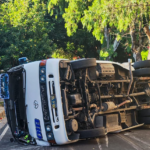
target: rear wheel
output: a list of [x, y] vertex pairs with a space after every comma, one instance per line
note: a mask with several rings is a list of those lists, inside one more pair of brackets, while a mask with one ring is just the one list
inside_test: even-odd
[[142, 69], [138, 69], [134, 71], [133, 70], [133, 75], [138, 77], [143, 76], [150, 76], [150, 68], [140, 68]]
[[135, 69], [144, 68], [149, 68], [150, 66], [150, 60], [144, 60], [146, 61], [141, 61], [135, 62], [133, 66]]
[[138, 111], [138, 116], [141, 117], [150, 117], [150, 109], [145, 109]]

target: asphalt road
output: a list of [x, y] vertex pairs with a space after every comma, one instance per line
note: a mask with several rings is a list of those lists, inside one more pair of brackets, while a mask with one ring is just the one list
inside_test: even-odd
[[4, 120], [0, 121], [0, 150], [150, 150], [150, 129], [136, 129], [120, 133], [114, 134], [108, 134], [107, 136], [93, 139], [86, 140], [82, 140], [76, 143], [68, 145], [58, 146], [47, 147], [33, 146], [27, 146], [19, 145], [19, 144], [15, 142], [11, 143], [10, 141], [11, 135], [9, 127], [8, 129], [7, 121], [6, 119], [2, 119]]

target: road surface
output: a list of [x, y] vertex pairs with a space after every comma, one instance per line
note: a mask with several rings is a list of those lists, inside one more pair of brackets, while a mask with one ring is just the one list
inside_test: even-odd
[[0, 121], [0, 150], [150, 150], [150, 129], [136, 129], [120, 133], [114, 134], [108, 134], [108, 135], [104, 137], [86, 140], [82, 140], [76, 143], [67, 145], [59, 146], [48, 147], [32, 146], [27, 146], [19, 145], [19, 144], [15, 142], [11, 143], [10, 141], [11, 135], [9, 127], [8, 127], [6, 118], [4, 118], [4, 119]]

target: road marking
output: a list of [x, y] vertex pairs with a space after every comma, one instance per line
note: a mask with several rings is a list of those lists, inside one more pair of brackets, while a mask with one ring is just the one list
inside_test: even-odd
[[99, 140], [101, 139], [97, 138], [96, 139], [97, 143], [99, 148], [99, 150], [102, 150], [102, 146], [100, 145], [100, 141]]
[[32, 149], [42, 148], [42, 146], [36, 146], [32, 145], [34, 146], [26, 146], [28, 147], [25, 146], [13, 149], [10, 150], [21, 150], [19, 149], [23, 150]]
[[137, 150], [141, 150], [141, 148], [137, 145], [134, 143], [129, 139], [120, 134], [116, 134], [116, 136], [120, 138], [129, 144], [135, 149]]
[[128, 136], [131, 137], [131, 138], [136, 140], [144, 144], [145, 145], [150, 147], [150, 144], [134, 136], [130, 135]]
[[108, 136], [106, 134], [105, 139], [107, 149], [108, 147], [109, 141], [108, 140]]
[[8, 124], [0, 136], [0, 142], [4, 136], [9, 128]]

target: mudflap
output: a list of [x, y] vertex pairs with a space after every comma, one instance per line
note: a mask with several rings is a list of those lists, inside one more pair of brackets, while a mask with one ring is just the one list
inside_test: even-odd
[[107, 133], [112, 132], [118, 131], [122, 130], [122, 128], [119, 122], [118, 114], [111, 114], [104, 116], [104, 126], [106, 127], [107, 131]]

